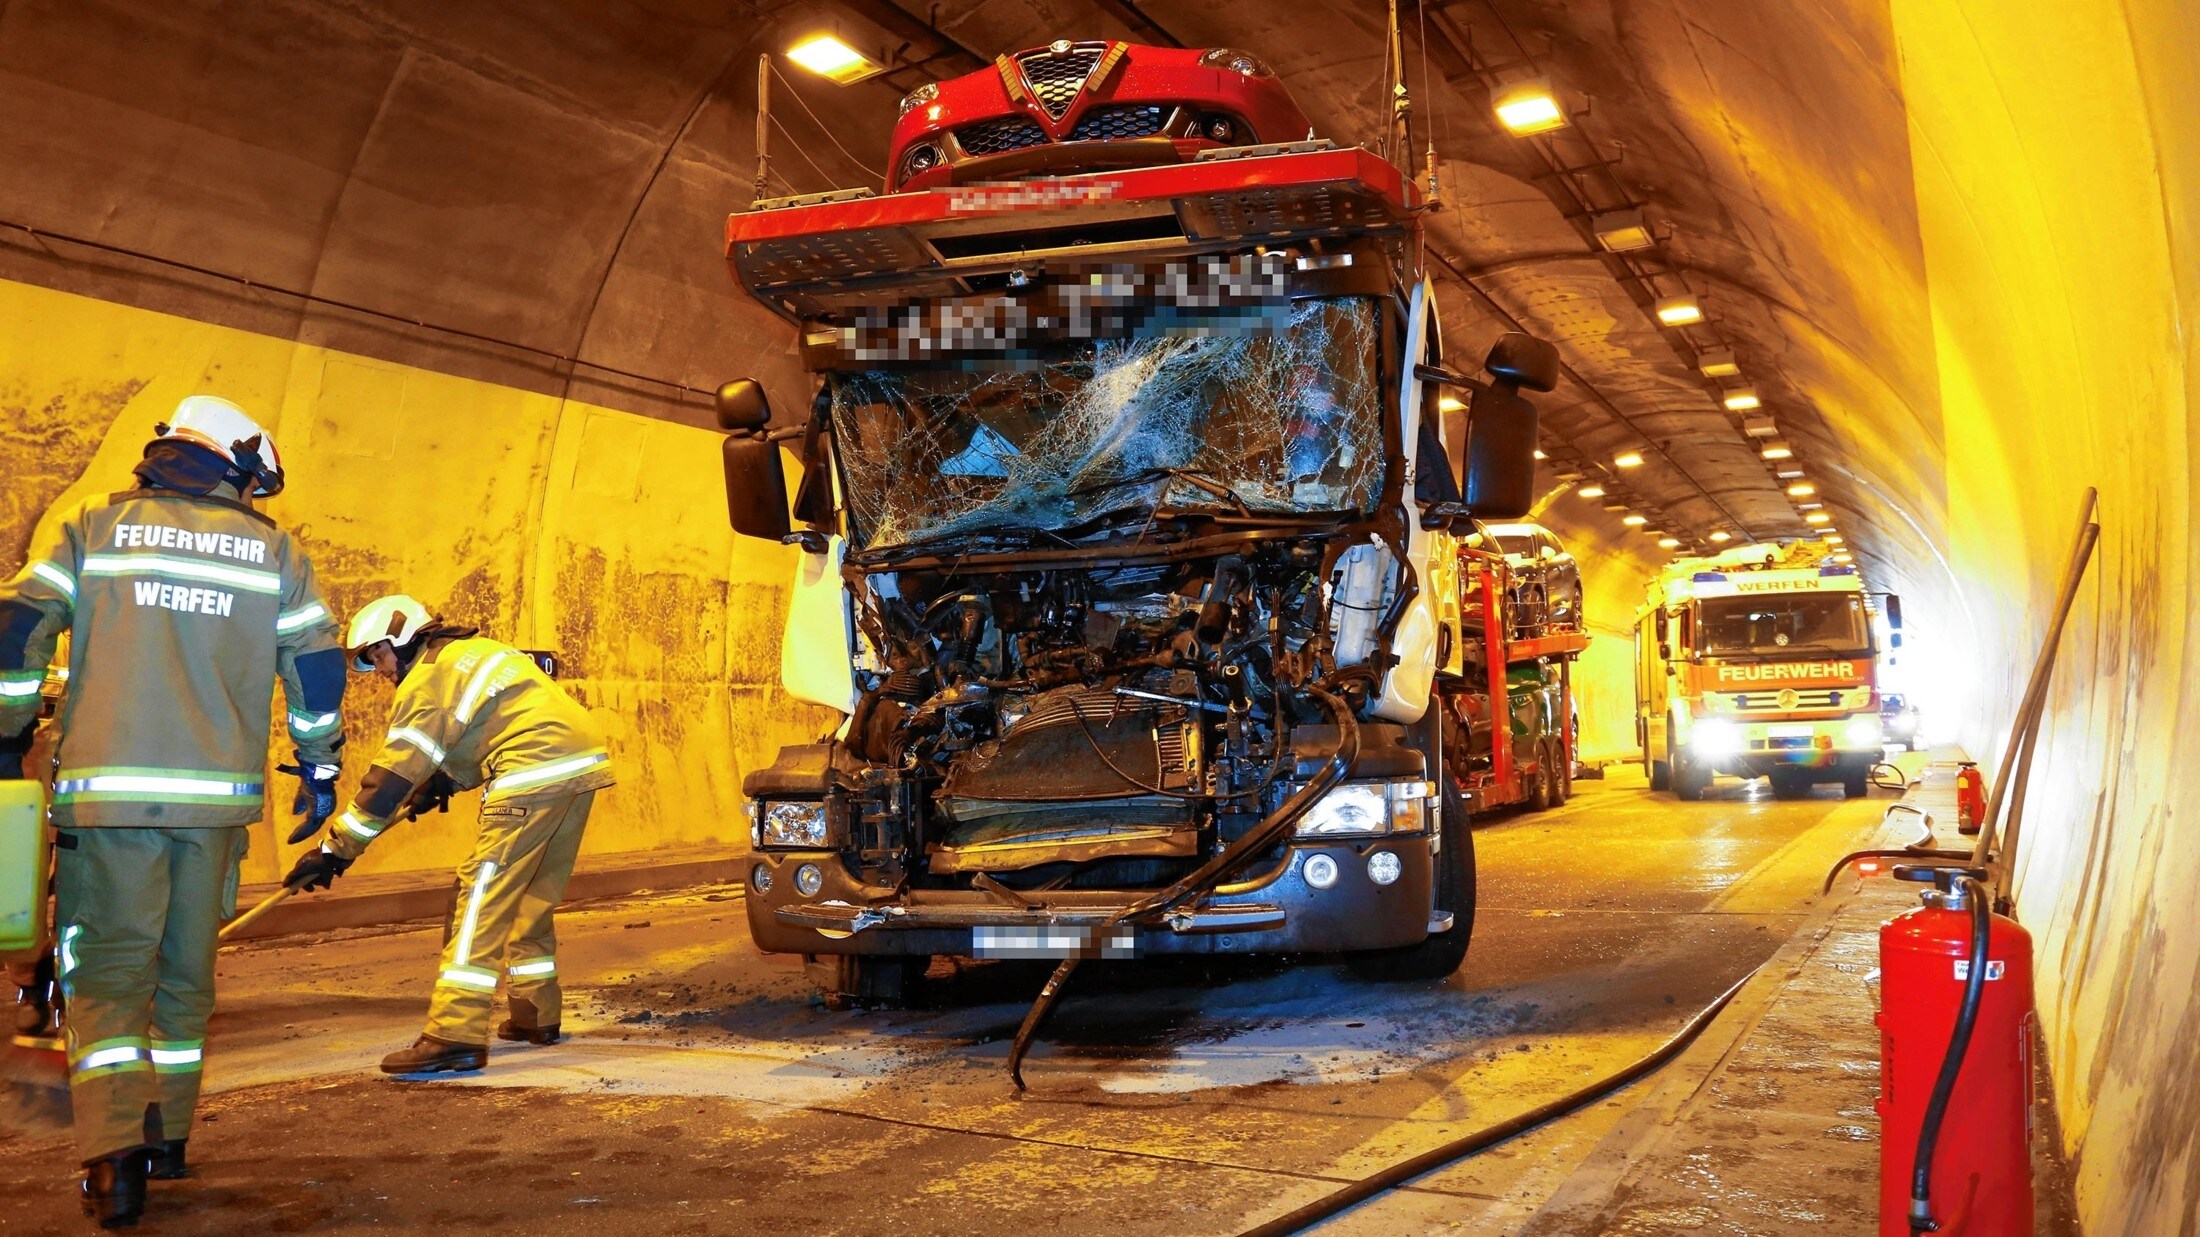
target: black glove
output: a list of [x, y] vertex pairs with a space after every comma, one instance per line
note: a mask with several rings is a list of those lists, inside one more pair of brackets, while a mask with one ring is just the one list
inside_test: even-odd
[[0, 780], [21, 780], [25, 777], [23, 767], [31, 746], [37, 723], [35, 715], [18, 734], [10, 735], [0, 734]]
[[292, 774], [301, 780], [291, 808], [294, 813], [302, 814], [303, 818], [287, 838], [292, 845], [301, 842], [315, 835], [336, 810], [336, 785], [341, 766], [309, 764], [301, 753], [293, 752], [299, 764], [278, 766], [278, 771]]
[[409, 796], [403, 816], [403, 820], [414, 820], [431, 810], [441, 813], [449, 813], [451, 797], [460, 790], [454, 780], [441, 770], [436, 770]]
[[347, 870], [353, 861], [321, 848], [315, 848], [302, 854], [284, 881], [284, 885], [303, 891], [330, 888], [336, 878]]

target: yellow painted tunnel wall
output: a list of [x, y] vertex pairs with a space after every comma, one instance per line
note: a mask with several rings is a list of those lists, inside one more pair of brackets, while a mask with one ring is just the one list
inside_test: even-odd
[[[725, 519], [717, 433], [17, 283], [0, 282], [0, 570], [19, 566], [34, 522], [58, 499], [125, 489], [144, 441], [183, 395], [202, 390], [232, 397], [267, 424], [282, 445], [290, 483], [267, 512], [302, 539], [339, 614], [391, 589], [411, 592], [438, 612], [519, 646], [556, 651], [563, 681], [609, 731], [621, 785], [599, 799], [584, 849], [631, 852], [707, 843], [746, 844], [739, 778], [785, 743], [811, 739], [837, 716], [790, 700], [778, 688], [778, 637], [795, 551], [733, 536]], [[362, 862], [361, 871], [451, 867], [472, 845], [472, 803], [459, 801], [449, 816], [434, 815], [388, 832]], [[378, 746], [387, 719], [388, 685], [354, 674], [346, 704], [346, 794]], [[270, 818], [256, 828], [245, 879], [275, 879], [288, 864], [288, 778], [274, 778]], [[288, 761], [288, 744], [274, 735], [270, 753]]]
[[1988, 759], [1997, 754], [2045, 622], [2084, 486], [2100, 487], [2102, 542], [2064, 643], [2019, 856], [2018, 916], [2036, 934], [2041, 1018], [2066, 1142], [2078, 1158], [2080, 1207], [2088, 1233], [2190, 1233], [2200, 1210], [2200, 932], [2191, 891], [2200, 884], [2200, 790], [2193, 736], [2200, 718], [2191, 474], [2200, 347], [2200, 11], [2185, 0], [2082, 0], [2050, 5], [1987, 0], [1896, 0], [1894, 5], [1941, 382], [1949, 519], [1944, 551], [1961, 614], [1944, 616], [1939, 699], [1961, 702], [1967, 746]]

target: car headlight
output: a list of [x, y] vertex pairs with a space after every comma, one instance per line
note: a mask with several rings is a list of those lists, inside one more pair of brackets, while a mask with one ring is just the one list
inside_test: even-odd
[[1229, 48], [1214, 48], [1204, 53], [1199, 60], [1199, 65], [1232, 71], [1248, 77], [1268, 77], [1273, 75], [1270, 69], [1259, 59], [1245, 52]]
[[1700, 757], [1716, 758], [1737, 755], [1743, 750], [1744, 742], [1742, 729], [1735, 723], [1721, 719], [1698, 719], [1691, 727], [1688, 745], [1692, 753]]
[[936, 83], [926, 82], [918, 86], [902, 98], [899, 105], [898, 115], [905, 115], [916, 107], [927, 104], [937, 98], [938, 88]]
[[1882, 745], [1883, 733], [1880, 719], [1876, 716], [1856, 717], [1847, 723], [1843, 733], [1845, 748], [1876, 748]]
[[1425, 825], [1430, 783], [1418, 779], [1409, 781], [1362, 781], [1345, 783], [1329, 791], [1300, 818], [1295, 827], [1295, 837], [1374, 836], [1405, 832], [1419, 832]]
[[828, 833], [825, 804], [819, 801], [772, 800], [762, 803], [753, 840], [760, 847], [797, 848], [817, 849], [826, 845]]

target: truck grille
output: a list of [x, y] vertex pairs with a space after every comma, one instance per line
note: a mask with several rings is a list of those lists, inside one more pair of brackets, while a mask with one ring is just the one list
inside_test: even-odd
[[1078, 44], [1060, 55], [1049, 51], [1026, 53], [1018, 59], [1026, 81], [1048, 116], [1058, 120], [1064, 115], [1103, 54], [1106, 44]]
[[1074, 141], [1113, 140], [1141, 138], [1160, 132], [1166, 120], [1164, 108], [1156, 106], [1119, 105], [1098, 108], [1086, 113], [1075, 126], [1069, 138]]
[[992, 155], [1044, 144], [1047, 140], [1045, 133], [1036, 123], [1027, 119], [1011, 117], [986, 121], [957, 130], [955, 136], [965, 153], [972, 156]]
[[1781, 691], [1738, 693], [1731, 697], [1733, 707], [1738, 711], [1798, 709], [1803, 711], [1840, 708], [1842, 692], [1838, 689], [1814, 689], [1794, 692], [1792, 703], [1783, 703]]

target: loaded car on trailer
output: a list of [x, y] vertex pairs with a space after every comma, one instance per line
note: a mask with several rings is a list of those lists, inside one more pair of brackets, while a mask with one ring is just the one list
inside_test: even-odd
[[[1277, 138], [1251, 104], [1225, 138], [1142, 137], [1131, 167], [1075, 127], [1123, 89], [1155, 95], [1154, 68], [1185, 75], [1182, 107], [1219, 108], [1217, 83], [1274, 89], [1252, 58], [1110, 43], [1016, 55], [906, 107], [895, 148], [899, 192], [768, 200], [728, 221], [728, 258], [745, 288], [799, 325], [803, 360], [820, 382], [796, 426], [771, 432], [765, 393], [744, 381], [721, 390], [729, 506], [737, 530], [801, 546], [781, 662], [789, 692], [847, 716], [829, 740], [789, 747], [743, 782], [754, 815], [747, 920], [761, 948], [805, 955], [828, 991], [888, 999], [934, 955], [1091, 956], [1248, 952], [1339, 953], [1377, 977], [1433, 977], [1457, 969], [1471, 933], [1475, 872], [1463, 789], [1442, 771], [1447, 745], [1468, 742], [1436, 696], [1465, 672], [1459, 544], [1477, 515], [1518, 516], [1533, 493], [1534, 413], [1518, 389], [1549, 390], [1557, 363], [1548, 345], [1515, 334], [1489, 351], [1486, 382], [1447, 369], [1432, 290], [1419, 265], [1417, 193], [1398, 168], [1367, 152], [1310, 140], [1243, 148], [1223, 141]], [[969, 125], [990, 124], [1012, 107], [1048, 140], [983, 171], [1015, 183], [968, 185]], [[789, 508], [778, 442], [794, 447], [803, 477]], [[937, 143], [946, 170], [908, 164], [922, 142]]]

